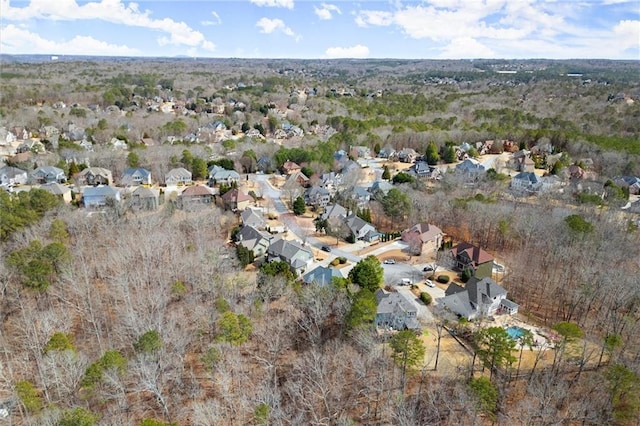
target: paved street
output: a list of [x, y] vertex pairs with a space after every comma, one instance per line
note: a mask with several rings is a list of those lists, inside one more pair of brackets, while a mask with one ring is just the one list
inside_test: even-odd
[[[444, 291], [438, 287], [432, 288], [425, 285], [425, 273], [421, 270], [425, 265], [411, 265], [400, 262], [395, 264], [382, 264], [384, 271], [384, 285], [391, 285], [413, 302], [418, 312], [418, 319], [424, 322], [434, 322], [434, 317], [429, 308], [422, 303], [411, 291], [409, 286], [398, 285], [402, 279], [410, 279], [412, 283], [418, 285], [420, 291], [426, 291], [432, 296], [434, 308], [438, 305], [438, 299], [444, 296]], [[274, 209], [278, 214], [280, 220], [297, 239], [316, 249], [320, 250], [325, 243], [310, 235], [308, 231], [300, 227], [296, 218], [289, 210], [281, 198], [281, 191], [273, 187], [269, 181], [269, 175], [255, 175], [255, 182], [259, 185], [262, 196]], [[323, 266], [327, 266], [335, 257], [344, 257], [351, 263], [340, 271], [345, 277], [353, 267], [362, 257], [354, 253], [358, 252], [365, 246], [361, 243], [357, 243], [342, 249], [333, 248], [323, 261], [318, 263]], [[395, 250], [403, 250], [407, 244], [399, 240], [389, 244], [385, 244], [365, 254], [377, 256], [385, 252]]]

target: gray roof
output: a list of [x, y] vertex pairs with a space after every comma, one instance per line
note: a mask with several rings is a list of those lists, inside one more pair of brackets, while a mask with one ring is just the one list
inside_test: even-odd
[[244, 226], [263, 226], [265, 223], [262, 217], [251, 208], [246, 208], [240, 215], [242, 222]]
[[227, 180], [231, 179], [240, 180], [240, 175], [234, 170], [228, 170], [216, 165], [213, 165], [208, 169], [209, 173], [209, 178], [217, 180]]
[[177, 168], [172, 169], [166, 173], [165, 178], [168, 179], [169, 177], [182, 178], [189, 178], [189, 180], [192, 176], [192, 173], [186, 169], [181, 167]]
[[455, 166], [456, 171], [465, 172], [480, 172], [485, 171], [485, 167], [481, 164], [473, 161], [469, 159], [467, 159], [460, 163]]
[[308, 258], [313, 258], [313, 252], [308, 248], [304, 247], [298, 242], [289, 240], [279, 239], [270, 245], [269, 249], [269, 253], [274, 256], [277, 256], [288, 262], [292, 266], [297, 267], [295, 263], [292, 263], [294, 258], [302, 251], [308, 254]]
[[308, 273], [304, 274], [302, 278], [304, 283], [311, 284], [315, 284], [321, 286], [331, 285], [334, 277], [343, 278], [343, 277], [339, 270], [329, 267], [319, 266], [314, 269]]
[[58, 183], [53, 182], [53, 183], [44, 184], [39, 186], [39, 188], [47, 191], [55, 195], [63, 195], [71, 191], [67, 186], [62, 185]]
[[56, 176], [60, 174], [64, 174], [63, 170], [54, 166], [41, 166], [34, 170], [33, 173], [34, 174], [40, 173], [48, 175], [52, 175]]
[[346, 218], [346, 223], [348, 228], [355, 234], [364, 228], [368, 226], [374, 229], [372, 225], [356, 215], [352, 213], [352, 215]]
[[141, 186], [140, 185], [132, 194], [133, 196], [141, 198], [153, 198], [158, 199], [159, 197], [159, 193], [158, 191], [154, 189]]
[[463, 292], [466, 292], [465, 288], [455, 283], [451, 283], [447, 288], [445, 291], [445, 295], [447, 296]]
[[321, 220], [339, 217], [347, 217], [347, 210], [342, 206], [338, 204], [334, 204], [332, 205], [327, 205], [324, 209], [323, 213], [320, 216]]
[[137, 175], [141, 176], [143, 179], [147, 179], [150, 175], [150, 171], [144, 168], [138, 167], [136, 168], [128, 168], [123, 171], [123, 177]]
[[376, 291], [376, 299], [378, 304], [377, 311], [378, 314], [390, 314], [398, 311], [398, 309], [404, 312], [417, 312], [417, 307], [400, 292], [387, 292], [381, 289]]
[[497, 284], [493, 279], [486, 277], [481, 280], [472, 276], [465, 286], [469, 295], [469, 300], [473, 303], [477, 305], [481, 303], [485, 304], [489, 303], [492, 298], [502, 295], [506, 295], [506, 290]]
[[118, 195], [119, 191], [115, 188], [110, 186], [106, 186], [88, 187], [84, 188], [83, 197], [95, 197], [99, 196], [110, 197], [114, 198]]
[[24, 170], [16, 167], [10, 166], [5, 166], [1, 168], [0, 169], [0, 176], [5, 175], [9, 178], [14, 178], [17, 176], [23, 175], [27, 175], [27, 171]]
[[540, 182], [540, 180], [536, 174], [532, 172], [522, 172], [513, 177], [514, 180], [523, 180], [528, 181], [532, 184], [535, 184]]
[[264, 232], [262, 232], [251, 226], [243, 226], [240, 230], [236, 236], [237, 243], [250, 250], [252, 250], [260, 243], [264, 244], [265, 248], [269, 243], [270, 235]]

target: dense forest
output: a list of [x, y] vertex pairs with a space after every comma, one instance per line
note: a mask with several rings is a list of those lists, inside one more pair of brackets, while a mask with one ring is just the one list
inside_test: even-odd
[[[363, 259], [349, 276], [328, 286], [302, 285], [287, 267], [245, 267], [230, 239], [239, 217], [216, 204], [199, 211], [180, 210], [171, 201], [148, 213], [110, 204], [93, 215], [40, 189], [11, 193], [0, 189], [0, 423], [34, 425], [281, 425], [416, 424], [631, 425], [640, 423], [640, 221], [637, 214], [621, 210], [630, 195], [612, 182], [618, 175], [640, 175], [640, 91], [637, 62], [595, 61], [383, 61], [190, 60], [105, 58], [65, 58], [57, 62], [3, 56], [0, 77], [0, 114], [2, 127], [26, 129], [45, 146], [28, 160], [6, 157], [7, 164], [32, 170], [41, 164], [57, 165], [72, 178], [83, 166], [104, 167], [119, 176], [126, 167], [145, 166], [157, 177], [180, 165], [204, 180], [212, 164], [254, 174], [258, 158], [269, 157], [275, 169], [287, 161], [299, 162], [310, 176], [336, 170], [334, 152], [363, 144], [378, 153], [382, 147], [413, 148], [433, 164], [446, 166], [452, 148], [466, 142], [509, 140], [524, 149], [547, 146], [561, 159], [555, 167], [536, 157], [536, 167], [555, 177], [572, 164], [585, 168], [591, 178], [568, 184], [562, 192], [531, 197], [513, 195], [506, 176], [494, 170], [471, 184], [452, 173], [429, 183], [400, 174], [388, 195], [370, 201], [366, 216], [384, 232], [400, 232], [418, 222], [436, 223], [452, 241], [469, 241], [492, 253], [508, 267], [501, 282], [528, 321], [558, 334], [551, 358], [520, 366], [532, 345], [522, 341], [519, 349], [492, 326], [479, 331], [472, 323], [435, 318], [427, 344], [440, 348], [441, 337], [450, 333], [470, 350], [469, 358], [452, 371], [425, 363], [425, 348], [413, 331], [381, 336], [372, 324], [377, 302], [372, 292], [384, 285], [379, 263]], [[228, 131], [222, 139], [201, 141], [202, 127], [220, 121]], [[87, 150], [71, 137], [70, 124], [82, 129], [92, 148]], [[305, 134], [276, 138], [277, 131], [297, 125]], [[45, 133], [50, 126], [61, 130], [55, 143]], [[151, 106], [169, 103], [176, 107], [167, 113]], [[126, 142], [126, 150], [113, 149], [114, 139]]]

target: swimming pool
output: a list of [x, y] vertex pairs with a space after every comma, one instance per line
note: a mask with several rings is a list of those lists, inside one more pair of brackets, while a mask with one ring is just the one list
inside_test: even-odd
[[506, 329], [506, 333], [508, 334], [510, 338], [515, 340], [521, 338], [524, 333], [525, 330], [523, 328], [516, 326], [511, 326]]

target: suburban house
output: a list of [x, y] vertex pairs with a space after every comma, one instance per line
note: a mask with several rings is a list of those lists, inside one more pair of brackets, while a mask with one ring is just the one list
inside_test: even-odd
[[401, 162], [408, 163], [412, 163], [418, 158], [418, 154], [414, 149], [410, 148], [403, 148], [403, 149], [395, 153], [395, 157]]
[[324, 207], [328, 205], [330, 201], [330, 194], [328, 190], [324, 188], [316, 186], [313, 186], [305, 191], [303, 197], [307, 205], [311, 205], [317, 207]]
[[436, 179], [440, 178], [440, 171], [436, 167], [428, 165], [428, 163], [424, 161], [416, 161], [413, 166], [409, 169], [409, 173], [419, 178]]
[[394, 156], [396, 153], [395, 149], [389, 146], [384, 146], [378, 153], [378, 157], [387, 159]]
[[470, 177], [476, 178], [485, 172], [485, 167], [475, 160], [470, 159], [466, 159], [460, 163], [455, 166], [455, 172], [466, 175]]
[[225, 207], [233, 211], [243, 211], [254, 201], [252, 197], [237, 189], [238, 188], [234, 188], [226, 192], [222, 197], [221, 197], [225, 205]]
[[302, 281], [306, 284], [313, 284], [324, 287], [325, 286], [329, 286], [333, 283], [333, 278], [344, 278], [338, 269], [333, 268], [329, 267], [319, 266], [306, 273], [302, 277]]
[[257, 229], [263, 229], [266, 225], [261, 213], [259, 210], [256, 210], [249, 207], [242, 211], [240, 215], [241, 220], [243, 226], [251, 226]]
[[240, 245], [249, 250], [251, 250], [256, 258], [264, 255], [267, 251], [272, 237], [266, 232], [261, 231], [251, 226], [246, 225], [241, 227], [239, 231], [235, 236], [236, 244]]
[[165, 174], [165, 185], [190, 185], [192, 182], [192, 173], [184, 168], [181, 167], [172, 169]]
[[286, 182], [288, 183], [292, 182], [296, 182], [298, 184], [303, 187], [307, 187], [309, 184], [309, 178], [301, 172], [297, 171], [287, 175]]
[[256, 165], [257, 170], [263, 173], [270, 173], [273, 171], [273, 167], [271, 158], [267, 156], [262, 156], [264, 157], [261, 157], [257, 160]]
[[280, 239], [270, 245], [267, 252], [269, 261], [275, 261], [277, 260], [285, 262], [289, 265], [296, 274], [300, 275], [313, 261], [314, 257], [311, 249], [304, 247], [296, 241]]
[[376, 328], [381, 328], [387, 330], [391, 329], [400, 331], [405, 329], [416, 330], [420, 328], [417, 318], [417, 308], [411, 300], [408, 300], [404, 294], [399, 292], [388, 292], [382, 289], [378, 289], [375, 294], [377, 302], [377, 309], [374, 321]]
[[350, 160], [345, 163], [341, 169], [341, 174], [346, 175], [350, 173], [359, 173], [362, 168], [362, 167], [359, 163], [355, 161]]
[[11, 185], [15, 185], [26, 184], [28, 181], [28, 174], [26, 171], [16, 167], [9, 166], [5, 166], [0, 168], [0, 185], [7, 186]]
[[30, 182], [37, 184], [53, 183], [55, 182], [60, 183], [64, 183], [67, 179], [65, 174], [63, 170], [57, 167], [53, 166], [44, 166], [36, 168], [31, 174], [30, 177]]
[[507, 162], [507, 166], [516, 171], [521, 172], [533, 172], [535, 168], [535, 164], [530, 156], [530, 152], [526, 150], [520, 150], [512, 154], [512, 158]]
[[356, 158], [370, 158], [371, 156], [371, 152], [369, 147], [363, 146], [351, 146], [350, 149], [350, 153], [351, 157]]
[[201, 185], [194, 185], [192, 186], [188, 186], [178, 197], [178, 205], [184, 209], [192, 209], [200, 206], [212, 204], [214, 197], [214, 192], [209, 187]]
[[86, 209], [87, 208], [97, 208], [106, 206], [110, 202], [120, 202], [121, 198], [120, 191], [116, 188], [109, 186], [98, 186], [92, 187], [86, 187], [82, 195], [82, 201]]
[[352, 214], [345, 219], [345, 223], [348, 228], [354, 236], [356, 240], [362, 240], [367, 242], [371, 242], [375, 241], [379, 239], [380, 235], [373, 225], [367, 222], [356, 215]]
[[380, 180], [373, 182], [371, 186], [368, 190], [370, 194], [374, 196], [378, 196], [382, 195], [383, 196], [387, 195], [389, 191], [393, 188], [393, 184], [385, 180]]
[[333, 156], [334, 160], [334, 169], [340, 170], [344, 169], [343, 168], [349, 160], [349, 157], [346, 151], [342, 150], [339, 150], [335, 152]]
[[424, 223], [419, 223], [408, 229], [403, 232], [401, 239], [411, 245], [419, 246], [421, 252], [435, 252], [440, 248], [444, 234], [441, 229], [432, 224]]
[[151, 185], [152, 183], [151, 172], [143, 168], [137, 167], [139, 168], [128, 168], [124, 170], [123, 175], [120, 181], [120, 185], [123, 186]]
[[153, 188], [149, 188], [142, 186], [140, 186], [135, 189], [131, 195], [131, 203], [132, 207], [137, 208], [143, 210], [156, 210], [159, 205], [159, 190]]
[[334, 218], [346, 218], [348, 215], [348, 211], [342, 206], [338, 204], [329, 205], [325, 206], [323, 213], [319, 216], [321, 220], [326, 220]]
[[450, 252], [455, 266], [462, 271], [469, 269], [472, 275], [478, 278], [491, 277], [492, 275], [494, 257], [482, 249], [469, 243], [463, 242], [452, 248]]
[[70, 203], [72, 200], [72, 196], [71, 189], [68, 187], [55, 182], [44, 184], [39, 186], [40, 189], [47, 191], [56, 196], [60, 198], [66, 203]]
[[74, 175], [77, 186], [86, 186], [109, 185], [114, 184], [113, 179], [111, 171], [107, 169], [98, 167], [89, 167]]
[[282, 174], [290, 175], [296, 172], [300, 172], [301, 171], [301, 167], [297, 164], [291, 161], [287, 161], [282, 165], [281, 170]]
[[443, 307], [451, 311], [459, 316], [470, 320], [478, 318], [487, 317], [497, 314], [516, 314], [518, 310], [518, 305], [506, 298], [508, 292], [489, 277], [482, 278], [472, 277], [467, 283], [464, 288], [456, 284], [450, 284], [445, 293], [445, 296], [439, 300]]
[[228, 170], [216, 165], [214, 165], [208, 168], [209, 178], [209, 186], [220, 185], [230, 185], [239, 182], [241, 176], [234, 170]]
[[614, 183], [621, 187], [625, 187], [629, 189], [629, 194], [640, 194], [640, 177], [632, 176], [621, 176], [614, 179]]
[[521, 172], [512, 178], [511, 184], [511, 188], [517, 191], [521, 191], [533, 193], [539, 192], [542, 188], [543, 184], [541, 180], [535, 173], [531, 172]]
[[362, 208], [367, 206], [371, 199], [371, 194], [366, 187], [357, 186], [352, 189], [351, 193], [346, 195], [350, 198], [355, 202], [358, 208]]
[[330, 194], [334, 194], [338, 187], [342, 182], [342, 175], [334, 172], [326, 173], [320, 175], [321, 186], [328, 190]]

